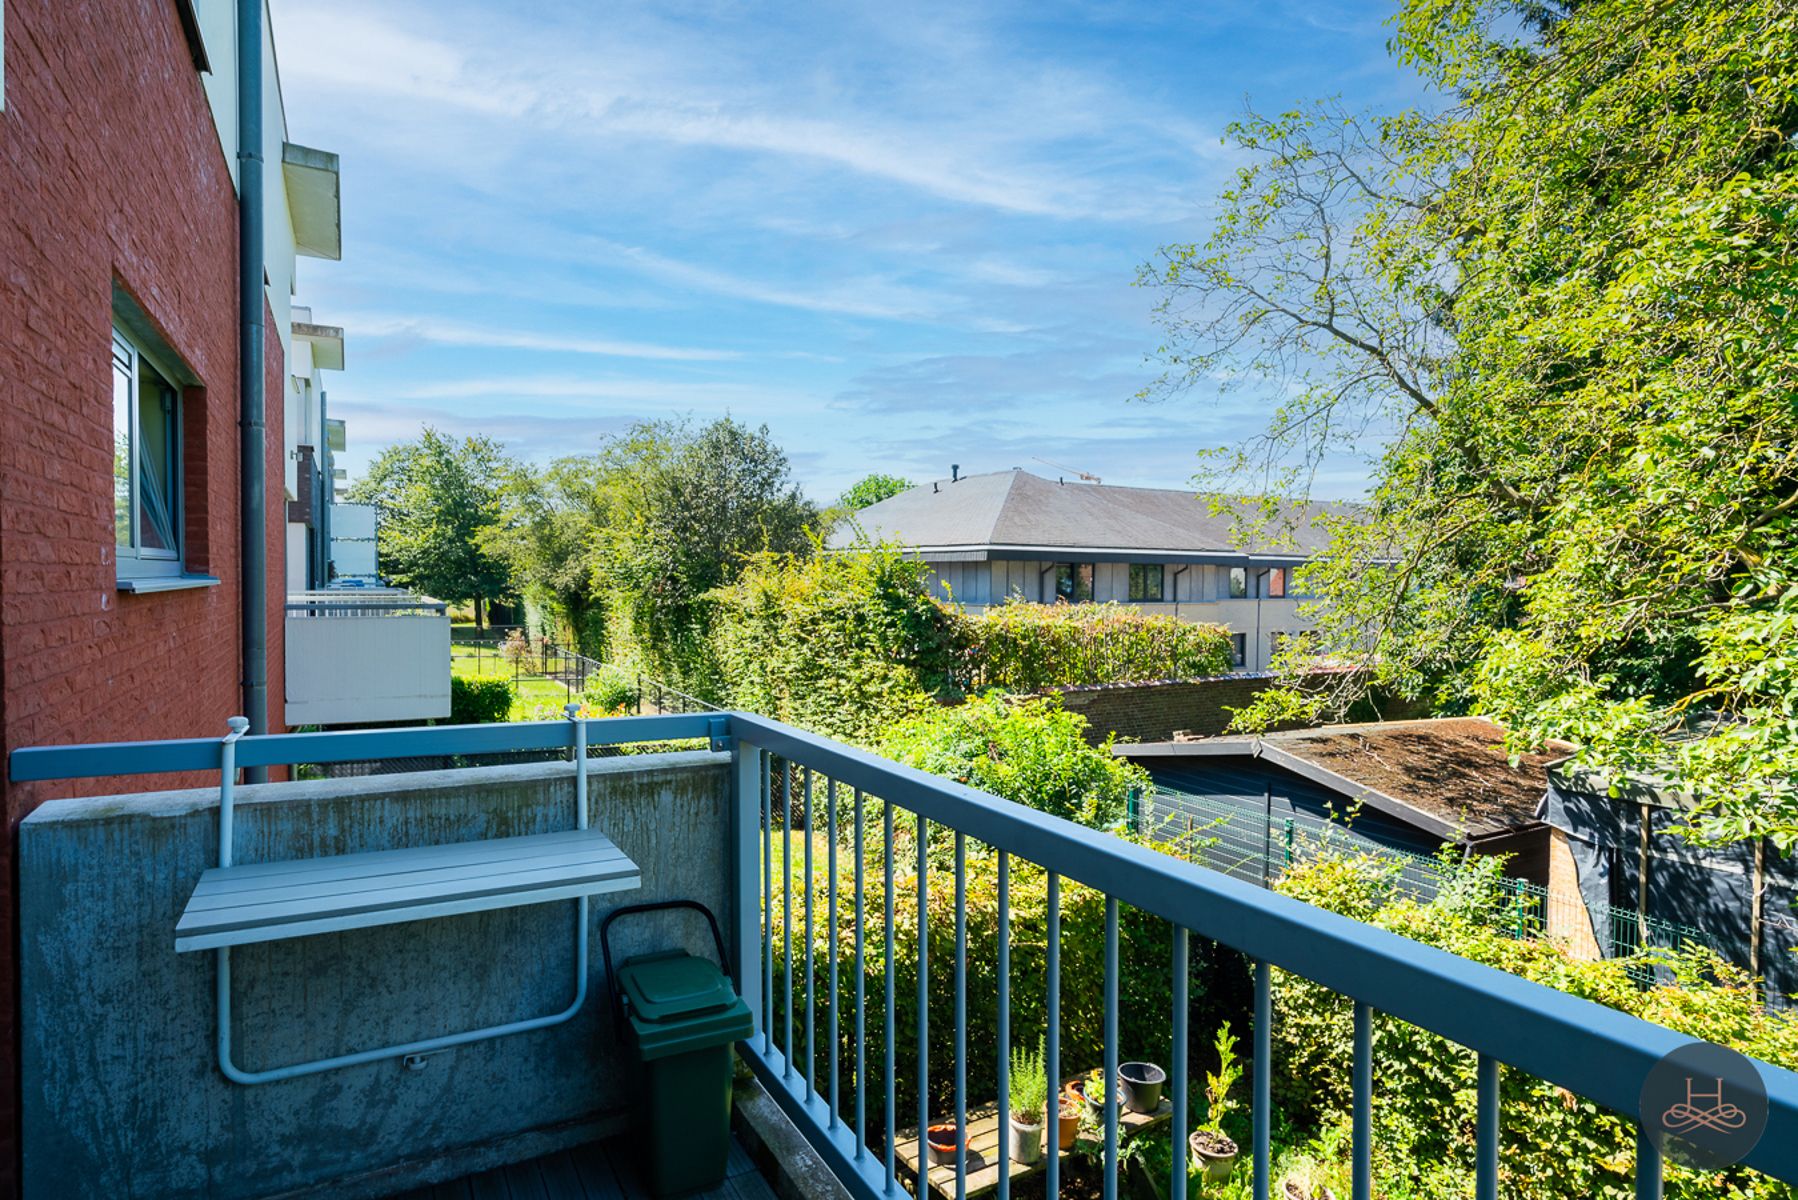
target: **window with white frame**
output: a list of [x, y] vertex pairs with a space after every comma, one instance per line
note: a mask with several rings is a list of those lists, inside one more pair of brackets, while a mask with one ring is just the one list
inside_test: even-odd
[[181, 398], [169, 371], [157, 365], [127, 333], [115, 326], [113, 333], [113, 482], [115, 545], [120, 579], [182, 573], [182, 495]]

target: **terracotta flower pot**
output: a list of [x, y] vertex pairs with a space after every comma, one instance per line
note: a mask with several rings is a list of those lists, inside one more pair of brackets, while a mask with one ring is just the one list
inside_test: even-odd
[[1082, 1113], [1083, 1103], [1078, 1094], [1070, 1090], [1063, 1093], [1058, 1103], [1058, 1146], [1062, 1151], [1072, 1148], [1077, 1137]]

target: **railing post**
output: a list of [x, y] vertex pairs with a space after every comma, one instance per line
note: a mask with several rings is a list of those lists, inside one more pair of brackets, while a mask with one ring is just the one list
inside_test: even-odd
[[731, 748], [732, 763], [729, 801], [727, 878], [731, 884], [732, 912], [729, 920], [732, 962], [737, 989], [756, 1017], [756, 1028], [766, 1031], [770, 1015], [763, 1002], [763, 957], [759, 943], [761, 912], [757, 889], [757, 837], [760, 832], [761, 806], [760, 751], [733, 736]]
[[577, 828], [583, 830], [589, 827], [587, 763], [587, 738], [586, 719], [579, 704], [569, 702], [564, 710], [572, 725], [572, 740], [571, 753], [575, 769], [574, 785]]
[[236, 767], [236, 744], [249, 728], [248, 718], [233, 715], [228, 722], [229, 731], [222, 740], [220, 752], [221, 772], [219, 815], [219, 865], [226, 868], [232, 865], [234, 854], [234, 798]]

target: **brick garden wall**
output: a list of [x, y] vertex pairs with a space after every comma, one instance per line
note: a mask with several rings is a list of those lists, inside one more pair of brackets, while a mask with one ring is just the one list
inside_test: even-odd
[[[0, 113], [0, 726], [6, 751], [33, 744], [216, 734], [241, 707], [236, 192], [173, 4], [165, 0], [5, 0], [6, 107]], [[130, 295], [202, 384], [184, 395], [185, 512], [189, 568], [221, 578], [218, 587], [136, 596], [117, 591], [112, 528], [111, 328], [114, 284]], [[76, 788], [7, 785], [0, 879], [0, 925], [9, 932], [0, 951], [0, 1194], [14, 1191], [17, 1144], [13, 863], [18, 822], [42, 800]], [[269, 508], [270, 696], [280, 718], [284, 538], [278, 485]], [[266, 405], [268, 477], [282, 479], [282, 405]], [[277, 398], [283, 367], [280, 342], [270, 322], [268, 387]], [[113, 779], [84, 790], [129, 791], [136, 781]]]

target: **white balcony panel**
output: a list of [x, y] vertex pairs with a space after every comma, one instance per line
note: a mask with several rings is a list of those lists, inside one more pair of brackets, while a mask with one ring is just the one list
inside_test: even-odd
[[447, 615], [422, 613], [399, 615], [289, 615], [286, 621], [286, 721], [288, 725], [368, 723], [446, 717], [450, 711], [450, 623]]

